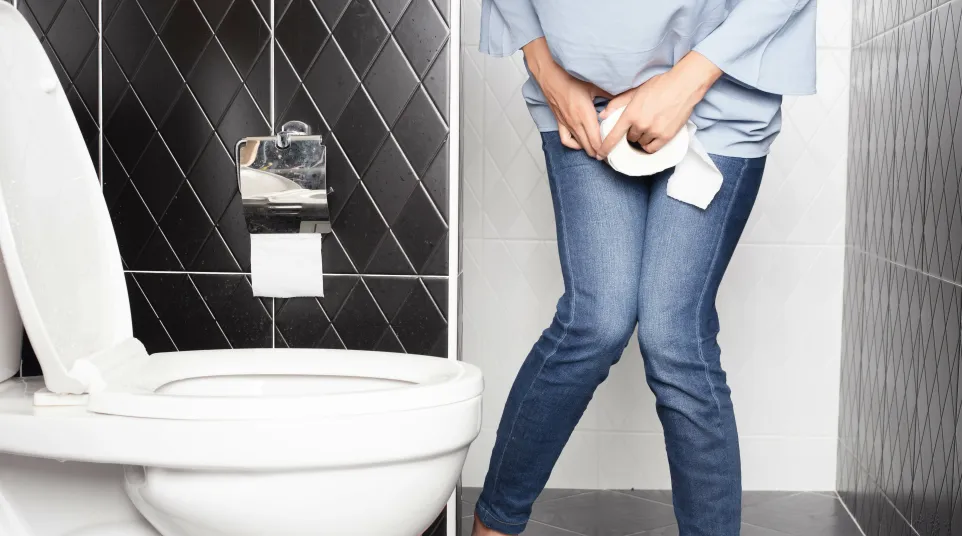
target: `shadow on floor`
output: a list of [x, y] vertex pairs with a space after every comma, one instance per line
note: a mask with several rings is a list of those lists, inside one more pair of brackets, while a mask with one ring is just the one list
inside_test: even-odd
[[[546, 490], [535, 504], [531, 521], [523, 534], [527, 536], [678, 536], [679, 532], [672, 512], [670, 491], [635, 491]], [[860, 531], [840, 502], [835, 492], [757, 492], [745, 492], [743, 500], [743, 523], [741, 536], [863, 536]], [[470, 536], [473, 508], [480, 490], [476, 488], [464, 488], [462, 496], [462, 509], [461, 536]]]

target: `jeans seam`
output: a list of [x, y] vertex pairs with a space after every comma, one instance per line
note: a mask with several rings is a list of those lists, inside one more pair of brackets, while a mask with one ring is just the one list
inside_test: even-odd
[[724, 239], [724, 230], [729, 221], [731, 212], [735, 204], [738, 191], [748, 165], [748, 160], [745, 160], [740, 170], [734, 186], [731, 200], [726, 209], [711, 262], [708, 268], [708, 274], [699, 297], [696, 312], [696, 333], [699, 358], [703, 365], [705, 375], [712, 397], [715, 401], [719, 423], [721, 416], [721, 405], [710, 376], [710, 368], [704, 355], [702, 339], [702, 312], [705, 296], [710, 285], [712, 274], [717, 263]]
[[[520, 414], [534, 384], [540, 376], [549, 360], [556, 355], [567, 336], [571, 325], [574, 321], [577, 301], [577, 293], [572, 280], [571, 289], [571, 313], [568, 322], [563, 324], [562, 334], [552, 351], [545, 356], [541, 366], [533, 377], [531, 383], [526, 391], [524, 396], [520, 402], [509, 430], [507, 439], [496, 469], [492, 485], [492, 494], [497, 488], [504, 457], [513, 438], [513, 433]], [[562, 231], [565, 235], [566, 219], [564, 215], [563, 200], [560, 191], [557, 197], [559, 208], [557, 216]], [[570, 258], [570, 249], [564, 244], [565, 254], [565, 261], [569, 267], [572, 266]]]
[[479, 502], [475, 505], [478, 510], [480, 510], [489, 517], [501, 524], [511, 526], [521, 526], [526, 524], [526, 522], [519, 523], [515, 523], [507, 522], [502, 520], [497, 516], [489, 509], [485, 507]]

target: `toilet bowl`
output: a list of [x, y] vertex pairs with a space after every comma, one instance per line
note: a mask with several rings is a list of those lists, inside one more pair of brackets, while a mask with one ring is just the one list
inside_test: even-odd
[[[439, 515], [454, 490], [469, 446], [480, 432], [482, 376], [476, 367], [456, 361], [422, 356], [341, 350], [253, 349], [148, 354], [132, 332], [129, 304], [118, 246], [97, 178], [70, 108], [44, 51], [21, 15], [0, 2], [0, 247], [8, 276], [0, 282], [0, 364], [0, 430], [0, 533], [4, 536], [416, 536]], [[6, 339], [19, 339], [21, 319], [44, 373], [43, 378], [12, 378], [19, 352]], [[2, 291], [8, 283], [16, 306]]]

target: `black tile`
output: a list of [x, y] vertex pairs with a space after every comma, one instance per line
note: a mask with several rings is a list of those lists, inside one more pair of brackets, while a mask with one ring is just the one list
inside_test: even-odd
[[423, 189], [417, 188], [408, 201], [392, 228], [403, 250], [417, 270], [421, 271], [446, 234], [446, 227]]
[[242, 89], [236, 96], [230, 107], [217, 128], [217, 132], [225, 145], [233, 151], [238, 141], [244, 137], [269, 135], [270, 128], [267, 122], [248, 93]]
[[181, 93], [183, 86], [183, 80], [161, 43], [157, 40], [147, 53], [142, 65], [132, 80], [132, 84], [145, 109], [153, 120], [159, 124], [163, 121], [175, 100]]
[[227, 11], [233, 2], [233, 0], [205, 0], [198, 2], [198, 6], [211, 27], [217, 29], [221, 23]]
[[103, 167], [102, 172], [103, 188], [103, 192], [108, 209], [112, 210], [120, 194], [129, 182], [129, 178], [120, 163], [111, 146], [105, 142], [103, 153]]
[[448, 101], [449, 69], [448, 46], [446, 44], [430, 69], [424, 79], [424, 86], [446, 122], [448, 118], [449, 103]]
[[128, 183], [118, 197], [110, 212], [121, 255], [126, 262], [131, 263], [135, 260], [156, 226], [147, 209], [132, 184]]
[[46, 29], [41, 27], [40, 25], [28, 4], [31, 3], [28, 1], [18, 2], [18, 9], [38, 38], [42, 38]]
[[313, 98], [323, 116], [330, 125], [335, 123], [359, 84], [356, 76], [337, 46], [333, 41], [329, 41], [322, 51], [304, 79], [304, 85]]
[[322, 244], [322, 259], [325, 272], [329, 273], [352, 274], [358, 272], [353, 265], [334, 234], [329, 234], [324, 237]]
[[213, 224], [194, 193], [188, 184], [184, 183], [173, 199], [168, 209], [159, 223], [175, 252], [184, 265], [190, 265], [212, 230]]
[[184, 178], [181, 172], [161, 137], [156, 134], [131, 175], [132, 180], [154, 218], [160, 220], [174, 196], [180, 187]]
[[279, 21], [275, 31], [276, 39], [288, 57], [298, 76], [303, 76], [307, 71], [329, 35], [329, 31], [322, 21], [311, 0], [293, 0], [290, 6]]
[[133, 169], [154, 133], [154, 126], [133, 91], [127, 91], [121, 99], [111, 118], [106, 125], [105, 134], [125, 169], [129, 170]]
[[271, 316], [261, 300], [253, 296], [252, 286], [245, 275], [191, 275], [193, 280], [218, 323], [233, 348], [269, 348], [273, 345]]
[[217, 124], [235, 95], [241, 83], [226, 54], [215, 40], [203, 52], [188, 80], [191, 89], [211, 122]]
[[388, 136], [387, 141], [383, 144], [372, 164], [365, 174], [363, 180], [385, 219], [389, 225], [393, 223], [418, 184], [417, 177], [411, 169], [393, 138]]
[[447, 136], [447, 128], [424, 90], [418, 90], [405, 108], [393, 130], [394, 135], [411, 164], [420, 177], [424, 174]]
[[267, 45], [270, 37], [270, 30], [254, 5], [249, 0], [235, 1], [223, 21], [217, 29], [217, 36], [241, 77], [246, 77], [251, 70], [262, 49]]
[[408, 64], [395, 41], [391, 38], [381, 52], [365, 79], [365, 85], [379, 111], [389, 125], [393, 125], [413, 93], [418, 83], [418, 79]]
[[423, 75], [447, 39], [448, 33], [447, 27], [431, 0], [412, 0], [411, 4], [401, 18], [394, 31], [394, 35], [419, 76]]
[[405, 353], [405, 350], [391, 327], [389, 326], [384, 331], [381, 338], [375, 346], [374, 350], [380, 352]]
[[425, 279], [423, 282], [433, 298], [434, 302], [441, 311], [442, 315], [446, 318], [447, 316], [449, 281], [446, 279]]
[[433, 0], [438, 10], [441, 14], [444, 19], [445, 23], [450, 26], [449, 13], [451, 0]]
[[141, 274], [134, 275], [137, 281], [157, 313], [163, 325], [180, 351], [230, 348], [229, 343], [188, 275], [184, 274]]
[[300, 79], [294, 70], [283, 49], [282, 50], [279, 45], [275, 47], [274, 88], [275, 94], [274, 98], [278, 115], [280, 115], [290, 104], [297, 90], [301, 88], [301, 84]]
[[225, 210], [230, 201], [238, 191], [237, 176], [236, 169], [230, 154], [217, 138], [211, 138], [197, 163], [188, 175], [188, 180], [202, 202], [205, 209], [214, 220], [218, 220]]
[[231, 200], [217, 224], [217, 228], [220, 232], [230, 250], [239, 263], [243, 271], [250, 271], [250, 237], [246, 225], [239, 193], [231, 199]]
[[140, 253], [128, 267], [135, 270], [158, 271], [182, 271], [184, 266], [177, 257], [172, 248], [169, 241], [160, 228], [156, 227], [144, 245]]
[[188, 91], [184, 91], [177, 100], [160, 129], [167, 144], [182, 170], [189, 173], [195, 161], [210, 139], [212, 130], [210, 124], [192, 94]]
[[314, 0], [315, 4], [319, 10], [323, 18], [327, 23], [329, 27], [332, 27], [341, 17], [351, 0]]
[[216, 228], [209, 236], [193, 261], [189, 266], [190, 271], [205, 272], [240, 272], [241, 268], [231, 253], [219, 231]]
[[328, 160], [327, 164], [328, 198], [330, 211], [332, 218], [336, 218], [360, 182], [358, 177], [336, 139], [332, 137], [325, 141]]
[[346, 301], [360, 283], [360, 279], [356, 276], [328, 276], [325, 282], [325, 295], [319, 301], [328, 318], [333, 318], [337, 316]]
[[427, 291], [422, 285], [418, 284], [413, 289], [407, 299], [398, 311], [392, 323], [394, 329], [407, 352], [419, 354], [429, 354], [441, 336], [443, 331], [446, 326], [446, 322]]
[[599, 491], [541, 503], [536, 503], [532, 515], [533, 520], [578, 533], [591, 536], [623, 536], [674, 524], [674, 515], [671, 506], [643, 500], [619, 493], [607, 491]]
[[298, 348], [319, 348], [323, 337], [330, 325], [330, 321], [315, 298], [275, 299], [275, 319], [277, 327], [289, 347]]
[[363, 278], [370, 292], [388, 320], [393, 321], [398, 311], [415, 287], [419, 285], [417, 277], [372, 277], [368, 276]]
[[283, 124], [289, 121], [295, 120], [303, 122], [311, 127], [311, 133], [324, 135], [327, 130], [324, 122], [316, 107], [308, 95], [307, 91], [301, 86], [296, 91], [288, 106], [283, 113], [279, 113], [276, 129], [280, 129]]
[[371, 350], [380, 339], [385, 328], [388, 324], [364, 284], [357, 284], [334, 319], [334, 326], [347, 349], [356, 350]]
[[78, 0], [67, 0], [47, 33], [47, 38], [69, 77], [74, 78], [93, 49], [97, 39], [97, 26], [90, 18]]
[[375, 3], [388, 25], [392, 28], [396, 25], [402, 14], [410, 2], [410, 0], [374, 0]]
[[88, 110], [93, 113], [98, 109], [99, 89], [98, 55], [93, 48], [88, 55], [76, 78], [74, 80], [75, 87], [82, 98]]
[[445, 220], [447, 222], [449, 206], [448, 188], [449, 182], [449, 175], [448, 146], [446, 141], [441, 150], [429, 167], [422, 180], [432, 199]]
[[154, 37], [154, 31], [138, 4], [136, 0], [123, 0], [120, 4], [107, 25], [104, 35], [105, 42], [125, 74], [129, 77], [136, 71]]
[[52, 48], [48, 40], [42, 40], [41, 45], [45, 52], [50, 62], [53, 67], [62, 88], [69, 88], [71, 85], [71, 81]]
[[397, 241], [392, 233], [386, 233], [377, 248], [370, 262], [364, 271], [371, 274], [414, 275], [416, 272], [412, 267]]
[[270, 83], [271, 76], [270, 57], [270, 50], [266, 46], [261, 53], [245, 83], [252, 96], [260, 109], [267, 115], [270, 113], [271, 92]]
[[203, 16], [193, 1], [185, 0], [179, 0], [163, 27], [160, 33], [163, 42], [175, 63], [184, 76], [188, 76], [203, 51], [211, 40], [212, 33]]
[[341, 243], [356, 266], [361, 267], [366, 266], [380, 240], [387, 228], [367, 194], [362, 188], [357, 188], [349, 200], [333, 223], [333, 229]]
[[352, 0], [338, 22], [333, 33], [335, 39], [356, 72], [363, 75], [367, 70], [389, 34], [388, 30], [382, 22], [370, 0]]
[[65, 3], [64, 0], [25, 0], [20, 3], [22, 10], [28, 9], [32, 12], [41, 28], [44, 33], [48, 31], [54, 21], [57, 14]]
[[175, 346], [163, 327], [137, 283], [133, 275], [129, 273], [125, 276], [130, 304], [134, 336], [143, 343], [150, 354], [177, 350]]
[[345, 153], [356, 170], [360, 173], [364, 172], [383, 141], [387, 135], [387, 130], [372, 104], [363, 91], [358, 91], [354, 95], [334, 128], [334, 132]]
[[115, 110], [128, 88], [128, 82], [117, 61], [110, 50], [105, 48], [103, 52], [103, 74], [102, 78], [103, 100], [103, 111], [105, 120], [109, 123]]

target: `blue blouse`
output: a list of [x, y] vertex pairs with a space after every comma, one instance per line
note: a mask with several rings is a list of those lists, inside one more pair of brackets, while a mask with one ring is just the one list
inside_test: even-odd
[[[493, 56], [509, 56], [534, 39], [544, 37], [555, 60], [569, 73], [616, 95], [668, 70], [692, 49], [702, 54], [725, 72], [695, 108], [692, 119], [698, 128], [698, 138], [710, 153], [751, 158], [765, 155], [781, 126], [781, 95], [802, 95], [815, 93], [815, 34], [816, 0], [483, 0], [480, 51]], [[541, 131], [558, 130], [556, 122], [537, 83], [530, 76], [522, 91], [533, 119]]]

